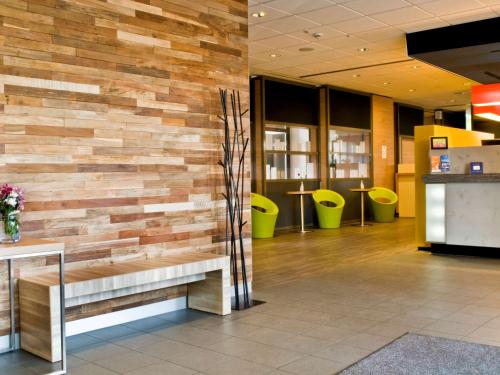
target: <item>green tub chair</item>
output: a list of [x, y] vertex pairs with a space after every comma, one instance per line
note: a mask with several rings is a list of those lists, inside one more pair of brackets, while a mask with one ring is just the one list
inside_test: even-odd
[[339, 228], [340, 226], [343, 209], [345, 205], [345, 200], [339, 193], [330, 190], [320, 189], [315, 191], [312, 195], [314, 201], [319, 223], [320, 228], [328, 229], [331, 228]]
[[398, 197], [396, 193], [389, 189], [381, 187], [374, 187], [374, 190], [368, 192], [368, 194], [375, 222], [379, 222], [383, 223], [392, 222], [395, 220], [395, 214], [396, 206], [398, 201]]
[[252, 238], [270, 238], [274, 236], [275, 224], [278, 216], [279, 210], [278, 206], [271, 200], [261, 195], [255, 193], [251, 193], [251, 198], [252, 234]]

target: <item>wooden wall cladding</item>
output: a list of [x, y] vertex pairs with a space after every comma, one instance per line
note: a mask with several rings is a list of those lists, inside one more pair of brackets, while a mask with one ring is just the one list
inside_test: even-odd
[[[374, 95], [372, 97], [372, 128], [373, 150], [373, 180], [374, 186], [380, 186], [395, 190], [395, 142], [394, 103], [391, 98]], [[386, 151], [382, 152], [383, 146]]]
[[[0, 3], [0, 181], [18, 184], [26, 190], [27, 202], [22, 218], [23, 235], [65, 241], [69, 269], [175, 252], [224, 252], [225, 205], [222, 200], [223, 178], [216, 163], [221, 158], [222, 125], [216, 116], [220, 113], [218, 87], [239, 89], [246, 108], [248, 100], [247, 1], [241, 0], [5, 0]], [[102, 313], [182, 294], [183, 288], [174, 288], [171, 292], [151, 293], [71, 310], [71, 320], [90, 315], [92, 311]], [[0, 334], [5, 334], [8, 329], [6, 267], [0, 264]], [[41, 259], [21, 264], [20, 272], [26, 274], [55, 269], [51, 259]], [[251, 253], [251, 241], [247, 239], [247, 250]], [[245, 191], [250, 192], [250, 178]]]

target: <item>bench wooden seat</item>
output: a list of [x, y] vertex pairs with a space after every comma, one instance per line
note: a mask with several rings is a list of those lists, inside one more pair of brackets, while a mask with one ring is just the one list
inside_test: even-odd
[[[230, 270], [229, 257], [205, 253], [193, 253], [174, 256], [170, 256], [146, 260], [131, 261], [67, 271], [65, 273], [65, 299], [66, 307], [76, 306], [84, 304], [183, 284], [187, 284], [187, 305], [191, 308], [221, 315], [231, 314]], [[53, 362], [60, 360], [59, 287], [59, 273], [48, 273], [19, 279], [19, 292], [21, 348]]]

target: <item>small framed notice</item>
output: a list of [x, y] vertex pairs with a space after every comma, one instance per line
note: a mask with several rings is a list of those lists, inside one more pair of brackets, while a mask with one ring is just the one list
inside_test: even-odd
[[436, 149], [439, 150], [448, 149], [448, 137], [443, 136], [441, 137], [431, 137], [431, 149], [436, 150]]
[[481, 162], [470, 162], [470, 174], [483, 174], [483, 163]]

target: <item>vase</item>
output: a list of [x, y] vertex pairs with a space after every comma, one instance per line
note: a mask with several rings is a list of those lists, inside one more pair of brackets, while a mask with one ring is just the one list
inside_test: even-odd
[[0, 243], [15, 243], [20, 241], [21, 237], [20, 230], [19, 217], [18, 212], [13, 212], [5, 214], [2, 218], [0, 233]]

